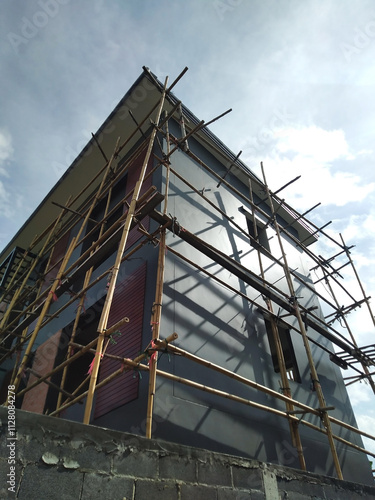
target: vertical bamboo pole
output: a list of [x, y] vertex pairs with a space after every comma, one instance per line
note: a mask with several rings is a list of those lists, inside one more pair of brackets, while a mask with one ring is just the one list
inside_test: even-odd
[[[329, 289], [330, 293], [334, 300], [338, 309], [340, 306], [336, 296], [332, 287], [330, 283], [326, 271], [322, 266], [322, 270], [325, 276], [325, 282]], [[374, 394], [375, 394], [375, 383], [372, 378], [371, 373], [368, 367], [365, 363], [361, 361], [362, 367], [366, 375]], [[358, 347], [356, 340], [348, 322], [345, 313], [342, 317], [345, 324], [345, 326], [348, 332], [355, 347]], [[371, 315], [372, 315], [371, 309], [370, 311]]]
[[[270, 321], [273, 339], [275, 343], [277, 356], [280, 372], [282, 387], [281, 389], [283, 394], [291, 399], [292, 395], [286, 368], [285, 360], [279, 333], [278, 325], [274, 318], [272, 302], [268, 297], [264, 297], [267, 308], [271, 312]], [[292, 444], [296, 449], [301, 469], [306, 471], [306, 464], [303, 452], [303, 448], [299, 431], [298, 424], [294, 419], [288, 418], [292, 440]], [[250, 198], [252, 209], [254, 233], [255, 238], [260, 246], [257, 227], [251, 179], [249, 177]], [[265, 273], [262, 261], [261, 252], [258, 245], [257, 251], [261, 275], [263, 282], [266, 283]], [[294, 411], [294, 405], [288, 402], [287, 401], [286, 406], [287, 413]]]
[[365, 301], [371, 317], [372, 321], [375, 327], [375, 317], [373, 313], [372, 312], [368, 298], [367, 299], [366, 294], [360, 279], [355, 267], [349, 251], [347, 246], [346, 246], [345, 242], [341, 233], [340, 232], [340, 237], [343, 244], [344, 248], [345, 251], [357, 280]]
[[[70, 342], [74, 342], [82, 310], [83, 310], [86, 297], [87, 293], [85, 291], [81, 297], [78, 305], [71, 335]], [[109, 210], [110, 203], [112, 192], [112, 185], [108, 192], [108, 195], [102, 223], [101, 224], [99, 232], [98, 239], [101, 237], [104, 231], [104, 222]], [[94, 265], [86, 271], [83, 286], [83, 290], [87, 287], [90, 281], [94, 269]], [[60, 385], [62, 389], [64, 389], [69, 367], [67, 364], [64, 368]], [[66, 357], [66, 359], [70, 359], [75, 349], [70, 345], [69, 345]], [[63, 393], [59, 392], [56, 408], [57, 411], [60, 407], [62, 402]], [[94, 250], [89, 254], [91, 255], [96, 251]]]
[[[155, 126], [151, 133], [149, 143], [140, 173], [139, 178], [134, 189], [132, 199], [129, 207], [117, 253], [115, 263], [113, 267], [106, 298], [102, 311], [97, 331], [99, 335], [97, 344], [92, 373], [91, 372], [90, 384], [87, 396], [83, 423], [89, 424], [90, 420], [96, 383], [98, 375], [107, 325], [109, 313], [113, 298], [115, 287], [123, 253], [125, 249], [131, 225], [136, 209], [137, 202], [145, 175], [148, 163], [152, 150], [157, 131]], [[164, 103], [166, 92], [166, 85], [168, 78], [166, 81], [159, 105], [155, 122], [157, 126], [159, 122]]]
[[275, 214], [272, 198], [268, 187], [262, 161], [261, 163], [261, 167], [266, 191], [272, 214], [274, 227], [276, 232], [279, 245], [282, 253], [282, 257], [284, 265], [284, 270], [290, 294], [290, 300], [293, 301], [295, 315], [297, 319], [303, 341], [309, 364], [312, 379], [319, 403], [321, 411], [321, 415], [322, 421], [325, 426], [333, 460], [337, 475], [339, 479], [343, 479], [341, 468], [338, 457], [337, 451], [335, 445], [330, 420], [326, 409], [326, 404], [325, 400], [315, 365], [301, 312], [299, 307], [290, 273], [287, 259], [283, 244], [279, 227]]
[[[160, 335], [160, 329], [162, 306], [165, 263], [166, 241], [166, 229], [164, 228], [160, 232], [159, 250], [157, 272], [157, 278], [155, 296], [155, 301], [153, 305], [153, 312], [151, 320], [152, 327], [152, 340], [155, 341], [159, 339]], [[148, 402], [146, 421], [146, 438], [152, 438], [152, 427], [154, 400], [155, 398], [158, 353], [157, 350], [150, 359], [149, 374], [149, 379]], [[169, 188], [170, 166], [170, 161], [168, 156], [166, 167], [165, 194], [163, 213], [167, 214]], [[170, 152], [169, 123], [167, 119], [165, 124], [167, 156]], [[167, 110], [164, 115], [167, 116]]]
[[38, 319], [32, 335], [27, 346], [23, 359], [20, 365], [16, 376], [14, 382], [15, 392], [17, 392], [22, 375], [27, 363], [31, 353], [31, 351], [42, 325], [43, 320], [49, 309], [51, 303], [55, 294], [56, 290], [60, 283], [62, 276], [74, 247], [75, 243], [75, 238], [73, 238], [71, 242], [67, 252], [64, 258], [59, 271], [52, 285], [51, 289], [44, 302], [42, 310], [40, 315]]
[[[164, 205], [163, 214], [167, 214], [168, 200], [169, 187], [170, 171], [170, 159], [169, 161], [170, 145], [169, 124], [168, 119], [165, 123], [165, 133], [167, 148], [167, 153], [166, 151], [167, 157], [166, 169], [165, 188], [165, 192]], [[165, 119], [168, 115], [167, 111], [166, 110], [165, 113]]]
[[[163, 293], [164, 274], [165, 264], [165, 249], [166, 229], [163, 228], [160, 236], [158, 262], [156, 290], [155, 295], [155, 301], [153, 305], [153, 312], [151, 321], [152, 327], [152, 347], [155, 340], [159, 340]], [[156, 385], [156, 370], [157, 366], [158, 352], [155, 351], [149, 361], [149, 381], [148, 402], [146, 422], [146, 438], [152, 438], [152, 429], [153, 409]]]

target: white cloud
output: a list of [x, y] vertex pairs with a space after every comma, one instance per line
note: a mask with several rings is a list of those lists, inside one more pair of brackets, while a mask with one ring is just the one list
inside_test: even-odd
[[[300, 174], [301, 178], [284, 192], [288, 202], [298, 210], [305, 210], [319, 202], [325, 205], [335, 205], [341, 207], [351, 202], [363, 201], [375, 188], [375, 182], [364, 183], [360, 176], [348, 170], [348, 163], [357, 157], [352, 153], [346, 140], [343, 130], [325, 130], [316, 126], [297, 127], [287, 126], [268, 131], [267, 143], [263, 144], [268, 151], [256, 151], [255, 156], [266, 155], [258, 159], [263, 161], [271, 190], [275, 190]], [[339, 171], [336, 165], [334, 169], [331, 163], [342, 161], [342, 167]], [[249, 152], [246, 159], [253, 163], [254, 156], [249, 156]], [[360, 155], [366, 154], [361, 150]], [[285, 196], [283, 191], [280, 196]]]
[[[375, 412], [370, 410], [367, 414], [359, 414], [356, 418], [359, 429], [371, 435], [374, 435], [375, 423]], [[375, 453], [375, 440], [370, 439], [365, 437], [363, 439], [365, 448], [369, 451]]]
[[12, 139], [10, 134], [5, 130], [0, 130], [0, 175], [8, 177], [8, 174], [5, 169], [4, 165], [8, 159], [12, 156], [13, 152]]
[[[370, 402], [373, 398], [373, 394], [370, 386], [365, 383], [357, 382], [347, 387], [348, 392], [350, 397], [351, 403], [354, 409], [357, 410], [361, 417], [364, 416], [360, 412], [360, 408], [364, 406], [364, 404]], [[361, 422], [357, 421], [359, 427], [361, 428]]]
[[14, 212], [12, 208], [11, 201], [11, 197], [9, 191], [8, 192], [4, 185], [0, 180], [0, 210], [2, 217], [4, 217], [8, 218], [12, 216]]
[[277, 140], [276, 149], [282, 153], [292, 152], [301, 157], [310, 158], [317, 162], [321, 162], [325, 163], [330, 162], [342, 157], [349, 157], [349, 150], [343, 130], [336, 130], [328, 131], [316, 126], [309, 126], [311, 127], [295, 128], [289, 127], [281, 129], [275, 131], [275, 136]]

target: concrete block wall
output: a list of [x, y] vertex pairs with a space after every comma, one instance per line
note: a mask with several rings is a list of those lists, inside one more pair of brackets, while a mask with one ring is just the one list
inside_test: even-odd
[[[100, 500], [253, 500], [346, 500], [375, 499], [375, 487], [356, 484], [287, 468], [157, 440], [149, 440], [138, 436], [23, 411], [16, 411], [17, 441], [9, 436], [7, 408], [0, 407], [1, 431], [0, 452], [0, 497], [23, 500]], [[12, 445], [16, 451], [14, 466], [10, 461], [14, 458]]]

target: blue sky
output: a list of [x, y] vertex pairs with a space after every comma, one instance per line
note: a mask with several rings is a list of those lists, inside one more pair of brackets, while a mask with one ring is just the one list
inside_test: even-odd
[[[146, 65], [161, 79], [168, 74], [172, 81], [186, 65], [190, 69], [175, 89], [175, 93], [198, 117], [207, 121], [231, 107], [234, 111], [210, 127], [235, 153], [243, 150], [242, 159], [260, 176], [259, 162], [263, 160], [271, 189], [275, 190], [298, 175], [303, 177], [281, 193], [287, 201], [301, 211], [322, 203], [310, 216], [314, 223], [322, 225], [331, 220], [328, 231], [339, 241], [338, 233], [342, 233], [348, 245], [356, 245], [352, 255], [368, 295], [375, 296], [375, 147], [374, 143], [375, 121], [375, 7], [372, 1], [252, 0], [123, 1], [85, 0], [3, 0], [0, 21], [1, 32], [0, 70], [0, 248], [6, 244], [51, 188], [118, 102]], [[374, 397], [366, 384], [355, 384], [350, 392], [360, 426], [372, 432], [375, 427]], [[374, 344], [373, 325], [363, 309], [353, 314], [360, 345]], [[322, 241], [319, 248], [328, 257], [337, 251]], [[351, 275], [347, 274], [347, 287], [356, 287]]]

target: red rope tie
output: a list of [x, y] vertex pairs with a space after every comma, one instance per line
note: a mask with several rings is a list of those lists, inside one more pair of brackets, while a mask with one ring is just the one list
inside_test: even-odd
[[[150, 368], [152, 362], [156, 361], [156, 359], [157, 351], [155, 350], [152, 355], [151, 354], [148, 364]], [[155, 349], [156, 345], [154, 341], [152, 339], [151, 344], [151, 349]]]
[[[87, 373], [87, 375], [91, 375], [93, 370], [96, 357], [96, 353], [91, 363], [90, 364], [89, 369]], [[103, 358], [103, 354], [100, 354], [100, 357]]]
[[151, 321], [150, 323], [151, 327], [151, 331], [153, 331], [154, 327], [154, 325], [159, 325], [159, 322], [153, 322]]

